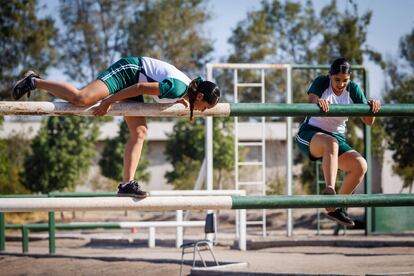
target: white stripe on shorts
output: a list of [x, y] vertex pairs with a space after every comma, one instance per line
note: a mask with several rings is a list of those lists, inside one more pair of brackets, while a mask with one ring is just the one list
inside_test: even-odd
[[109, 78], [113, 75], [123, 70], [128, 69], [133, 69], [140, 70], [141, 68], [140, 66], [133, 64], [129, 64], [127, 65], [123, 65], [115, 70], [110, 72], [110, 73], [102, 78], [103, 81], [107, 80]]
[[309, 146], [309, 142], [305, 140], [300, 137], [298, 136], [300, 135], [296, 135], [296, 140], [300, 143], [305, 144], [303, 145]]

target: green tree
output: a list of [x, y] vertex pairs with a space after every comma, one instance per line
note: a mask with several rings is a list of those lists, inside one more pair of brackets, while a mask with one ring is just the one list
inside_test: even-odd
[[77, 183], [89, 170], [91, 163], [91, 159], [95, 154], [94, 147], [98, 133], [98, 125], [86, 117], [49, 117], [38, 134], [34, 139], [32, 143], [32, 154], [25, 160], [25, 170], [23, 183], [26, 188], [34, 192], [40, 192], [45, 193], [53, 191], [63, 191], [61, 190], [73, 191]]
[[[8, 138], [4, 140], [0, 140], [0, 194], [11, 194], [28, 193], [21, 183], [21, 175], [23, 168], [25, 157], [29, 154], [30, 150], [30, 145], [27, 141], [23, 135], [18, 134]], [[0, 115], [0, 128], [1, 130], [4, 118]]]
[[15, 81], [27, 70], [34, 67], [39, 73], [43, 73], [55, 61], [54, 39], [56, 35], [56, 31], [53, 20], [50, 18], [39, 19], [37, 14], [38, 6], [36, 0], [11, 0], [9, 1], [2, 1], [0, 8], [0, 38], [1, 36], [0, 50], [2, 58], [0, 60], [0, 79], [2, 80], [0, 84], [0, 99], [5, 99], [10, 97], [10, 91]]
[[[393, 172], [401, 177], [404, 183], [404, 187], [409, 187], [410, 192], [412, 192], [414, 181], [414, 136], [409, 134], [407, 130], [412, 132], [414, 128], [414, 118], [410, 117], [404, 117], [398, 118], [386, 117], [384, 121], [388, 148], [393, 151], [393, 157], [394, 163], [393, 168]], [[397, 61], [389, 61], [387, 68], [388, 77], [389, 76], [384, 100], [389, 103], [414, 103], [414, 79], [413, 75], [414, 69], [414, 28], [411, 33], [402, 37], [400, 41], [400, 56], [402, 59], [402, 65]]]
[[165, 151], [166, 159], [172, 163], [173, 170], [166, 173], [167, 182], [173, 185], [175, 189], [191, 189], [194, 185], [202, 161], [204, 157], [203, 153], [204, 125], [204, 121], [201, 119], [196, 119], [191, 125], [185, 120], [180, 120], [173, 126], [173, 132], [169, 135]]
[[[175, 189], [192, 189], [198, 174], [203, 159], [205, 155], [204, 147], [205, 133], [204, 120], [200, 119], [196, 119], [191, 125], [185, 120], [181, 120], [175, 124], [173, 131], [169, 136], [167, 143], [165, 153], [167, 158], [171, 163], [174, 169], [164, 174], [168, 182], [173, 185]], [[225, 176], [226, 172], [230, 172], [234, 167], [234, 150], [232, 129], [232, 125], [229, 121], [221, 119], [215, 119], [213, 125], [213, 160], [215, 171], [216, 187], [224, 188], [225, 180]]]
[[321, 38], [320, 34], [322, 26], [315, 13], [312, 2], [308, 1], [303, 5], [297, 2], [291, 1], [262, 1], [262, 7], [258, 10], [250, 11], [247, 15], [246, 19], [239, 22], [233, 33], [229, 41], [234, 47], [234, 52], [229, 56], [229, 61], [234, 62], [242, 62], [297, 63], [312, 63], [315, 59], [314, 49], [308, 45], [316, 45]]
[[85, 84], [96, 78], [98, 74], [119, 58], [120, 50], [124, 48], [127, 40], [127, 25], [131, 18], [136, 5], [140, 1], [128, 0], [121, 0], [117, 1], [109, 0], [80, 0], [76, 1], [66, 0], [60, 0], [60, 17], [64, 27], [60, 30], [58, 44], [60, 48], [60, 59], [64, 65], [62, 68], [70, 78], [79, 82]]
[[[7, 152], [7, 146], [5, 142], [6, 141], [0, 140], [0, 193], [4, 194], [8, 192], [6, 192], [4, 187], [7, 186], [8, 182], [8, 173], [10, 165], [9, 162]], [[0, 128], [1, 130], [4, 119], [1, 115], [0, 117]]]
[[[123, 175], [123, 155], [126, 143], [127, 143], [129, 131], [126, 123], [122, 121], [119, 131], [118, 136], [112, 139], [107, 140], [100, 160], [99, 165], [104, 176], [118, 181], [122, 179]], [[149, 162], [147, 158], [141, 158], [138, 168], [135, 175], [135, 179], [145, 182], [150, 182], [150, 175], [148, 171]], [[147, 144], [145, 141], [141, 156], [145, 156], [147, 149]]]
[[203, 34], [202, 29], [203, 25], [208, 21], [209, 17], [208, 11], [205, 0], [145, 0], [143, 6], [135, 12], [134, 20], [129, 25], [128, 31], [129, 33], [127, 47], [123, 53], [127, 55], [134, 55], [149, 56], [165, 60], [177, 65], [179, 68], [188, 72], [199, 72], [202, 67], [208, 60], [208, 54], [213, 51], [212, 42], [207, 35]]
[[216, 180], [217, 186], [220, 190], [228, 186], [229, 186], [229, 181], [233, 186], [233, 179], [228, 179], [228, 175], [232, 173], [234, 169], [234, 158], [235, 154], [234, 149], [234, 142], [233, 119], [219, 119], [217, 118], [213, 120], [213, 157], [214, 173]]
[[24, 134], [17, 134], [0, 141], [0, 154], [1, 156], [0, 167], [8, 169], [4, 170], [0, 169], [0, 189], [0, 193], [9, 194], [19, 194], [28, 193], [28, 191], [22, 184], [22, 174], [24, 171], [24, 165], [25, 159], [30, 153], [31, 149], [30, 144]]
[[[229, 62], [284, 63], [329, 64], [334, 59], [340, 56], [346, 57], [354, 64], [361, 64], [365, 55], [383, 66], [381, 55], [372, 50], [366, 43], [366, 35], [371, 17], [371, 11], [359, 16], [357, 5], [353, 4], [344, 11], [339, 11], [335, 0], [321, 9], [320, 14], [316, 14], [312, 2], [308, 1], [304, 4], [294, 1], [274, 1], [262, 1], [262, 6], [257, 10], [249, 12], [246, 19], [240, 22], [235, 29], [229, 41], [233, 46], [233, 52], [229, 57]], [[293, 74], [293, 94], [294, 102], [307, 102], [306, 90], [312, 80], [319, 74], [327, 74], [327, 72], [318, 70], [311, 71], [295, 70]], [[285, 74], [267, 73], [266, 77], [270, 83], [266, 82], [266, 89], [276, 96], [267, 96], [266, 101], [285, 101]], [[308, 161], [298, 154], [295, 161], [304, 161], [303, 170], [299, 180], [306, 186], [314, 186], [315, 172], [314, 163]], [[361, 152], [363, 140], [356, 138], [356, 123], [350, 119], [347, 136], [352, 146]], [[374, 152], [382, 156], [381, 137], [375, 137], [374, 146]], [[361, 75], [354, 74], [354, 78], [358, 83], [361, 79]], [[239, 74], [242, 78], [251, 75], [252, 73]], [[376, 130], [378, 134], [383, 133], [380, 128]], [[358, 128], [362, 124], [358, 122]]]
[[10, 166], [11, 168], [10, 163], [8, 159], [7, 148], [7, 144], [4, 140], [0, 140], [0, 194], [4, 194], [8, 193], [8, 188], [10, 184], [9, 180], [9, 176]]

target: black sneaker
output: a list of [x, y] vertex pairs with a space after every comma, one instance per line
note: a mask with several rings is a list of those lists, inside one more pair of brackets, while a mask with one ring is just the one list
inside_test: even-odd
[[141, 188], [137, 181], [133, 180], [131, 180], [128, 182], [122, 183], [118, 185], [118, 191], [117, 196], [124, 197], [129, 197], [144, 198], [148, 196], [149, 194], [141, 189]]
[[342, 208], [338, 208], [333, 212], [328, 212], [326, 216], [327, 216], [328, 219], [335, 221], [345, 226], [349, 227], [353, 227], [355, 224], [353, 220], [349, 217], [346, 211]]
[[30, 91], [36, 89], [35, 84], [33, 78], [40, 78], [36, 73], [32, 71], [29, 71], [25, 73], [24, 78], [23, 78], [16, 82], [12, 92], [12, 97], [14, 100], [18, 100], [22, 97], [27, 93], [28, 99], [30, 96]]

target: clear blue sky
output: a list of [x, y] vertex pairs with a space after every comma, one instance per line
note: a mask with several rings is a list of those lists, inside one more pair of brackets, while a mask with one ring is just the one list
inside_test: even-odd
[[[385, 58], [390, 57], [397, 57], [399, 40], [402, 36], [408, 34], [414, 27], [414, 0], [354, 0], [358, 5], [360, 15], [369, 10], [373, 12], [371, 23], [368, 29], [367, 44], [373, 49], [380, 52]], [[239, 21], [244, 19], [248, 11], [258, 9], [261, 5], [259, 0], [210, 0], [209, 6], [213, 13], [212, 19], [208, 26], [208, 31], [215, 44], [214, 62], [219, 62], [220, 59], [228, 55], [230, 48], [227, 41], [236, 25]], [[383, 72], [379, 67], [368, 61], [365, 62], [370, 74], [370, 78], [371, 96], [378, 98], [381, 96], [383, 84]], [[314, 5], [317, 11], [331, 2], [331, 0], [314, 0]], [[48, 11], [54, 10], [57, 0], [53, 1], [41, 0], [40, 3], [47, 3], [49, 8]], [[61, 73], [55, 70], [50, 70], [50, 77], [56, 77], [67, 80], [63, 77]], [[349, 5], [347, 0], [337, 0], [338, 6], [342, 9]], [[304, 3], [307, 0], [298, 0]]]

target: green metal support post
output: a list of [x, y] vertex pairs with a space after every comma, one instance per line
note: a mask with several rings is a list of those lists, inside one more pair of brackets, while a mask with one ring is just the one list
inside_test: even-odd
[[21, 227], [22, 237], [22, 251], [23, 253], [27, 253], [29, 249], [29, 228], [24, 225]]
[[5, 251], [5, 239], [6, 241], [5, 234], [5, 218], [4, 213], [0, 213], [0, 251]]
[[49, 236], [49, 253], [50, 255], [54, 255], [55, 253], [55, 213], [53, 212], [49, 212], [48, 215]]

